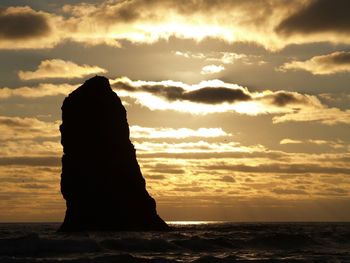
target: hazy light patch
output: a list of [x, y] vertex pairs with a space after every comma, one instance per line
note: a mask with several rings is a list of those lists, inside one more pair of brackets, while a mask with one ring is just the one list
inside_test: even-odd
[[200, 128], [196, 130], [185, 128], [174, 129], [170, 128], [157, 128], [143, 127], [135, 125], [130, 127], [131, 137], [134, 138], [173, 138], [180, 139], [178, 138], [199, 137], [208, 138], [228, 136], [232, 136], [232, 134], [226, 132], [220, 128]]
[[104, 69], [96, 66], [83, 65], [79, 65], [74, 63], [70, 61], [66, 61], [59, 59], [54, 59], [50, 60], [43, 60], [35, 71], [19, 71], [18, 76], [23, 80], [43, 79], [52, 78], [80, 78], [84, 76], [99, 73], [104, 73], [108, 72]]
[[170, 22], [164, 21], [164, 23], [158, 24], [153, 23], [151, 24], [140, 24], [136, 27], [141, 30], [140, 31], [144, 37], [143, 41], [147, 39], [150, 42], [155, 42], [161, 38], [165, 39], [169, 39], [171, 36], [175, 36], [179, 38], [194, 39], [200, 41], [208, 37], [212, 37], [222, 39], [224, 39], [229, 42], [233, 42], [235, 39], [234, 32], [231, 30], [222, 26], [214, 24], [207, 24], [201, 18], [197, 19], [203, 23], [189, 23], [185, 19], [182, 21], [183, 17], [174, 17], [174, 22]]
[[237, 113], [250, 115], [255, 116], [261, 114], [265, 114], [271, 112], [266, 105], [263, 104], [259, 102], [239, 102], [241, 103], [237, 103], [232, 107], [234, 111], [238, 112]]

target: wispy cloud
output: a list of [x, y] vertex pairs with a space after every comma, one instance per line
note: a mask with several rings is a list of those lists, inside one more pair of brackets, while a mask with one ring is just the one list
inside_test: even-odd
[[176, 129], [172, 128], [159, 128], [143, 127], [135, 125], [130, 127], [130, 133], [132, 138], [172, 138], [176, 139], [196, 137], [209, 138], [229, 136], [233, 136], [229, 133], [227, 133], [221, 128], [200, 128], [196, 130], [187, 128], [180, 128]]
[[67, 95], [74, 90], [77, 86], [78, 85], [62, 84], [54, 84], [42, 83], [44, 84], [40, 84], [37, 86], [30, 86], [32, 87], [27, 86], [15, 88], [11, 88], [7, 87], [0, 88], [0, 99], [8, 99], [13, 97], [32, 98], [40, 98], [50, 96], [65, 96]]
[[311, 110], [309, 111], [305, 110], [297, 111], [295, 112], [273, 117], [273, 123], [280, 123], [292, 121], [297, 122], [320, 122], [324, 124], [331, 125], [342, 123], [345, 124], [350, 124], [350, 110], [342, 110], [337, 108], [333, 108], [323, 107], [323, 108]]
[[59, 136], [59, 131], [58, 127], [60, 122], [47, 122], [41, 121], [35, 118], [24, 118], [16, 117], [0, 116], [0, 128], [1, 134], [0, 141], [15, 140], [21, 140], [39, 138], [51, 139]]
[[59, 59], [53, 59], [49, 60], [43, 60], [35, 71], [19, 71], [18, 76], [23, 80], [43, 79], [54, 78], [67, 78], [65, 79], [74, 78], [80, 78], [88, 75], [100, 73], [105, 73], [108, 71], [98, 66], [83, 65], [79, 65], [70, 61], [67, 61]]
[[240, 62], [247, 65], [262, 65], [266, 63], [267, 62], [263, 60], [262, 61], [261, 56], [252, 55], [248, 55], [240, 53], [230, 52], [210, 52], [206, 53], [196, 52], [191, 52], [187, 51], [185, 52], [181, 51], [177, 51], [176, 50], [175, 55], [185, 57], [183, 58], [192, 59], [202, 60], [205, 62], [214, 62], [224, 64], [224, 65], [233, 64], [237, 62]]
[[296, 140], [287, 138], [283, 139], [280, 141], [280, 144], [299, 144], [304, 143], [300, 140]]
[[287, 138], [283, 139], [280, 142], [281, 145], [294, 144], [311, 144], [323, 146], [327, 146], [335, 149], [346, 148], [347, 146], [347, 145], [344, 141], [340, 140], [330, 140], [312, 139], [302, 140], [298, 140]]
[[295, 61], [287, 62], [277, 69], [283, 71], [294, 70], [302, 70], [307, 71], [315, 75], [322, 75], [340, 73], [350, 72], [350, 52], [346, 52], [342, 51], [343, 52], [335, 52], [330, 54], [317, 56], [311, 58], [305, 61]]
[[251, 146], [243, 146], [236, 142], [214, 143], [210, 143], [205, 141], [189, 142], [172, 143], [160, 142], [148, 142], [144, 141], [140, 142], [136, 141], [134, 143], [136, 148], [140, 153], [147, 152], [147, 154], [160, 153], [215, 153], [236, 152], [249, 153], [251, 152], [262, 151], [266, 149], [261, 145]]

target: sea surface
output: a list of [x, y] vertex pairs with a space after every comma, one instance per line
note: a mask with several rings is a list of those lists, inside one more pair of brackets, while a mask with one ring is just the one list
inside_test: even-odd
[[0, 223], [0, 263], [28, 262], [57, 263], [92, 263], [99, 262], [103, 263], [174, 262], [278, 262], [350, 262], [350, 223], [241, 223], [219, 222], [171, 222], [170, 225], [175, 229], [170, 232], [91, 232], [76, 234], [66, 234], [56, 233], [59, 223]]

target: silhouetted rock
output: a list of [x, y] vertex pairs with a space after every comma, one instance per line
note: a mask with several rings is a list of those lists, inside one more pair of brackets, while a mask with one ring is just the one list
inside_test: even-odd
[[137, 161], [134, 147], [129, 138], [129, 128], [126, 117], [126, 111], [116, 93], [112, 91], [108, 79], [104, 77], [97, 76], [88, 80], [81, 86], [71, 93], [64, 101], [62, 108], [61, 142], [63, 146], [61, 185], [61, 191], [66, 201], [67, 207], [65, 218], [59, 230], [64, 231], [105, 230], [167, 230], [168, 226], [157, 214], [155, 201], [148, 193]]

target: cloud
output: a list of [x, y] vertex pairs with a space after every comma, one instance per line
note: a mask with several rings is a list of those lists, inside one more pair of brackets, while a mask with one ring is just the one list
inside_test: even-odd
[[175, 51], [175, 55], [177, 56], [181, 56], [186, 58], [199, 59], [204, 59], [207, 57], [202, 53], [196, 52], [198, 53], [189, 52]]
[[[149, 167], [153, 169], [148, 169], [146, 173], [151, 172], [155, 173], [172, 174], [185, 174], [185, 171], [181, 166], [177, 165], [172, 165], [160, 163], [157, 163], [153, 166], [151, 166]], [[143, 168], [145, 167], [144, 165]]]
[[[119, 40], [128, 40], [135, 43], [153, 43], [161, 39], [168, 39], [173, 36], [180, 38], [193, 39], [197, 41], [210, 37], [224, 40], [228, 42], [241, 41], [255, 41], [267, 47], [272, 48], [283, 45], [275, 33], [272, 25], [279, 23], [282, 18], [301, 4], [301, 0], [283, 4], [276, 0], [266, 0], [257, 2], [252, 0], [240, 1], [221, 0], [217, 1], [198, 1], [194, 0], [184, 1], [167, 0], [163, 1], [133, 0], [131, 1], [107, 1], [101, 4], [90, 4], [66, 5], [63, 9], [68, 17], [70, 16], [68, 27], [71, 31], [71, 38], [75, 41], [91, 43], [104, 43], [116, 46], [120, 45]], [[92, 32], [91, 24], [95, 25]]]
[[350, 18], [347, 11], [350, 9], [350, 2], [346, 0], [329, 1], [327, 0], [315, 0], [308, 3], [305, 7], [296, 12], [282, 21], [276, 29], [279, 32], [287, 35], [296, 34], [315, 34], [327, 32], [345, 34], [350, 32]]
[[[270, 50], [278, 50], [290, 44], [312, 43], [319, 41], [326, 41], [334, 43], [350, 43], [350, 36], [345, 34], [348, 30], [349, 21], [346, 11], [349, 4], [344, 0], [330, 4], [323, 0], [297, 0], [293, 1], [265, 0], [258, 1], [252, 0], [241, 1], [221, 0], [216, 1], [176, 0], [151, 1], [147, 0], [111, 0], [97, 3], [82, 3], [74, 5], [65, 5], [59, 14], [36, 11], [28, 7], [11, 7], [0, 11], [1, 32], [0, 48], [12, 49], [27, 48], [50, 48], [65, 41], [73, 41], [90, 45], [103, 44], [120, 47], [123, 40], [127, 40], [133, 43], [152, 43], [172, 37], [201, 41], [206, 38], [212, 38], [230, 42], [255, 42]], [[332, 10], [331, 14], [324, 10]], [[13, 41], [19, 38], [23, 41]]]
[[246, 59], [248, 56], [244, 54], [240, 54], [232, 52], [219, 52], [219, 54], [209, 57], [206, 58], [207, 61], [213, 61], [220, 62], [226, 64], [233, 64], [235, 61], [240, 60]]
[[227, 133], [221, 128], [200, 128], [196, 130], [185, 128], [174, 129], [172, 128], [157, 128], [143, 127], [135, 125], [130, 127], [130, 132], [131, 138], [145, 138], [143, 139], [152, 138], [173, 138], [177, 139], [184, 138], [195, 137], [210, 138], [228, 136], [233, 136], [229, 133]]
[[273, 115], [273, 123], [281, 123], [291, 121], [316, 121], [330, 125], [341, 123], [350, 124], [350, 110], [341, 110], [337, 108], [330, 108], [322, 103], [317, 96], [287, 91], [273, 91], [267, 90], [252, 92], [247, 88], [234, 84], [228, 83], [218, 80], [213, 80], [203, 81], [198, 84], [189, 85], [181, 82], [170, 81], [133, 81], [125, 77], [121, 77], [111, 81], [114, 90], [122, 97], [130, 97], [136, 99], [136, 102], [152, 110], [171, 110], [196, 114], [204, 114], [224, 112], [233, 112], [255, 116], [255, 115], [268, 114]]
[[19, 97], [31, 99], [34, 98], [40, 98], [50, 96], [65, 96], [67, 95], [75, 89], [78, 85], [62, 84], [52, 84], [44, 83], [37, 86], [30, 87], [26, 86], [17, 88], [10, 88], [6, 87], [0, 88], [0, 99], [8, 99], [14, 97]]
[[350, 72], [350, 52], [344, 52], [338, 51], [340, 52], [335, 52], [330, 54], [312, 57], [311, 59], [304, 61], [293, 61], [284, 64], [278, 69], [282, 71], [295, 70], [304, 70], [310, 72], [315, 75], [322, 75], [339, 73]]
[[[350, 109], [343, 110], [323, 104], [317, 96], [282, 90], [276, 91], [264, 90], [252, 92], [247, 88], [236, 84], [228, 83], [216, 79], [212, 80], [203, 81], [197, 84], [190, 85], [182, 82], [178, 82], [169, 80], [165, 81], [133, 81], [125, 77], [110, 80], [113, 88], [122, 99], [128, 97], [133, 99], [139, 104], [153, 110], [170, 110], [195, 114], [203, 114], [231, 112], [253, 116], [271, 114], [273, 123], [281, 123], [293, 121], [302, 122], [318, 122], [329, 125], [342, 124], [350, 124]], [[20, 97], [28, 99], [50, 96], [66, 96], [76, 88], [79, 84], [75, 85], [67, 84], [41, 84], [31, 87], [7, 88], [9, 87], [0, 88], [0, 99], [4, 100], [14, 97]]]
[[51, 188], [51, 186], [47, 184], [30, 183], [29, 183], [24, 183], [26, 184], [21, 184], [20, 186], [21, 188], [30, 189], [47, 189]]
[[207, 65], [202, 68], [201, 73], [201, 74], [206, 75], [211, 74], [215, 74], [220, 72], [226, 69], [225, 68], [225, 67], [221, 65], [217, 65], [211, 64], [213, 65]]
[[43, 79], [52, 78], [80, 78], [84, 76], [94, 74], [107, 72], [106, 70], [97, 66], [82, 65], [78, 65], [70, 61], [66, 61], [59, 59], [52, 59], [50, 60], [45, 60], [40, 63], [37, 70], [33, 71], [19, 71], [18, 76], [23, 80]]
[[26, 158], [38, 157], [42, 158], [56, 156], [60, 155], [62, 148], [59, 142], [60, 133], [59, 132], [59, 121], [53, 122], [47, 122], [41, 121], [35, 118], [26, 118], [14, 117], [0, 116], [0, 135], [1, 133], [0, 142], [0, 158], [4, 158], [2, 161], [3, 164], [11, 165], [17, 162], [13, 160], [18, 160], [20, 164]]
[[244, 64], [249, 65], [262, 65], [266, 63], [264, 60], [261, 60], [261, 56], [250, 55], [242, 54], [231, 52], [211, 52], [207, 53], [193, 52], [185, 51], [187, 52], [177, 51], [175, 53], [176, 56], [181, 56], [188, 59], [199, 59], [203, 60], [207, 62], [216, 62], [224, 64], [233, 64], [238, 61]]
[[284, 115], [278, 116], [273, 117], [273, 123], [280, 123], [292, 121], [297, 122], [320, 122], [324, 124], [330, 125], [339, 124], [350, 124], [350, 110], [341, 110], [337, 108], [322, 108], [320, 109], [316, 109], [312, 111], [299, 111], [292, 113], [288, 113]]
[[243, 90], [239, 89], [231, 89], [224, 87], [218, 87], [214, 88], [210, 87], [203, 87], [203, 88], [196, 90], [185, 92], [184, 91], [182, 99], [194, 102], [212, 104], [216, 104], [226, 102], [245, 101], [250, 99], [250, 96], [246, 94]]
[[0, 128], [1, 134], [0, 141], [15, 140], [21, 140], [37, 138], [44, 138], [48, 139], [51, 138], [55, 138], [59, 136], [59, 122], [44, 122], [39, 120], [35, 118], [26, 118], [14, 117], [0, 116]]
[[[158, 1], [140, 0], [132, 0], [130, 1], [107, 1], [103, 3], [95, 4], [65, 5], [63, 9], [70, 18], [68, 22], [72, 40], [87, 43], [103, 43], [116, 46], [120, 45], [120, 40], [128, 40], [134, 43], [153, 43], [161, 39], [168, 39], [172, 36], [200, 41], [208, 37], [223, 40], [230, 43], [235, 42], [255, 42], [270, 50], [277, 50], [294, 43], [311, 43], [319, 41], [327, 41], [335, 43], [350, 43], [350, 37], [342, 31], [341, 35], [338, 28], [343, 28], [347, 30], [348, 20], [345, 10], [348, 5], [345, 0], [329, 4], [325, 1], [303, 0], [288, 1], [270, 0], [257, 1], [253, 0], [239, 1], [222, 0], [216, 1], [205, 1], [189, 0], [185, 1], [171, 0]], [[302, 30], [295, 30], [308, 23], [308, 16], [311, 16], [313, 26], [319, 24], [319, 28], [328, 23], [333, 26], [324, 26], [327, 30], [327, 34], [322, 35], [316, 34], [310, 34]], [[327, 5], [332, 5], [332, 15], [325, 13]], [[333, 14], [338, 15], [343, 19], [339, 22], [327, 22], [335, 20]], [[296, 31], [300, 34], [296, 35], [289, 33]], [[93, 32], [91, 27], [92, 23], [95, 26]]]
[[0, 39], [21, 40], [26, 40], [24, 39], [46, 36], [50, 34], [51, 30], [50, 26], [45, 16], [37, 12], [33, 12], [29, 7], [25, 7], [19, 8], [9, 7], [0, 9]]
[[[126, 78], [120, 78], [113, 81], [113, 87], [119, 90], [123, 90], [129, 93], [135, 93], [141, 92], [156, 95], [165, 98], [170, 101], [189, 101], [198, 103], [217, 104], [225, 102], [244, 101], [249, 100], [250, 98], [245, 89], [237, 85], [226, 85], [220, 86], [218, 85], [219, 81], [208, 82], [208, 87], [203, 82], [193, 87], [180, 82], [167, 81], [161, 82], [134, 82]], [[211, 87], [210, 84], [214, 84]]]
[[121, 92], [121, 96], [140, 93], [147, 93], [165, 98], [169, 101], [188, 101], [197, 103], [214, 104], [249, 102], [254, 102], [279, 107], [302, 105], [308, 105], [314, 107], [322, 107], [322, 105], [315, 96], [300, 94], [296, 92], [280, 91], [273, 92], [268, 90], [260, 92], [251, 92], [246, 88], [236, 84], [226, 83], [217, 79], [213, 80], [203, 81], [198, 84], [192, 85], [188, 85], [181, 82], [167, 81], [154, 82], [140, 81], [133, 81], [125, 77], [112, 80], [113, 86], [117, 91], [126, 91], [126, 93]]
[[191, 160], [195, 159], [196, 160], [203, 160], [212, 158], [219, 159], [241, 159], [264, 158], [278, 160], [283, 160], [286, 156], [286, 154], [282, 152], [270, 151], [264, 152], [262, 146], [257, 146], [253, 146], [245, 148], [241, 146], [243, 151], [237, 151], [237, 149], [233, 149], [232, 151], [216, 151], [212, 152], [208, 151], [180, 152], [168, 152], [164, 151], [148, 152], [138, 152], [138, 158], [147, 159], [155, 158], [174, 159], [185, 160], [183, 159]]
[[271, 100], [271, 104], [282, 107], [284, 106], [296, 104], [304, 104], [306, 105], [311, 103], [316, 106], [319, 103], [315, 101], [312, 103], [312, 97], [310, 97], [296, 93], [296, 92], [281, 91], [277, 91], [270, 95], [266, 95], [266, 98], [270, 98]]
[[335, 149], [338, 149], [347, 147], [347, 145], [344, 141], [340, 140], [326, 140], [314, 139], [310, 139], [306, 142], [317, 145], [325, 145]]
[[315, 165], [316, 164], [298, 163], [275, 163], [271, 162], [268, 164], [263, 164], [254, 166], [242, 164], [226, 164], [210, 165], [206, 166], [206, 169], [219, 170], [225, 170], [233, 172], [234, 171], [248, 173], [265, 173], [300, 174], [350, 174], [350, 167], [338, 167], [334, 165], [326, 166], [319, 163]]
[[14, 7], [0, 8], [0, 49], [17, 49], [40, 48], [49, 48], [55, 46], [60, 40], [60, 36], [57, 35], [56, 26], [61, 20], [59, 16], [40, 11], [36, 11], [27, 6], [22, 7]]
[[61, 165], [61, 162], [60, 157], [56, 157], [56, 156], [52, 157], [48, 156], [49, 157], [0, 157], [0, 165], [5, 166], [51, 166], [55, 167]]
[[286, 138], [284, 140], [283, 138], [280, 142], [281, 145], [288, 144], [306, 144], [323, 145], [336, 149], [345, 148], [346, 146], [346, 144], [341, 140], [325, 140], [315, 139], [301, 140], [297, 140]]
[[224, 176], [217, 180], [220, 180], [218, 181], [233, 183], [237, 181], [235, 180], [234, 177], [227, 175], [225, 176]]
[[281, 195], [307, 195], [308, 193], [306, 191], [298, 189], [281, 188], [275, 188], [271, 190], [271, 192]]
[[243, 146], [236, 142], [219, 143], [211, 143], [204, 141], [175, 143], [157, 142], [138, 141], [134, 141], [135, 147], [139, 153], [145, 153], [149, 154], [156, 153], [219, 153], [230, 152], [243, 153], [258, 152], [266, 150], [262, 145], [250, 146], [249, 147]]
[[280, 142], [280, 144], [299, 144], [303, 143], [303, 142], [299, 140], [295, 140], [286, 138], [287, 139], [282, 139]]

